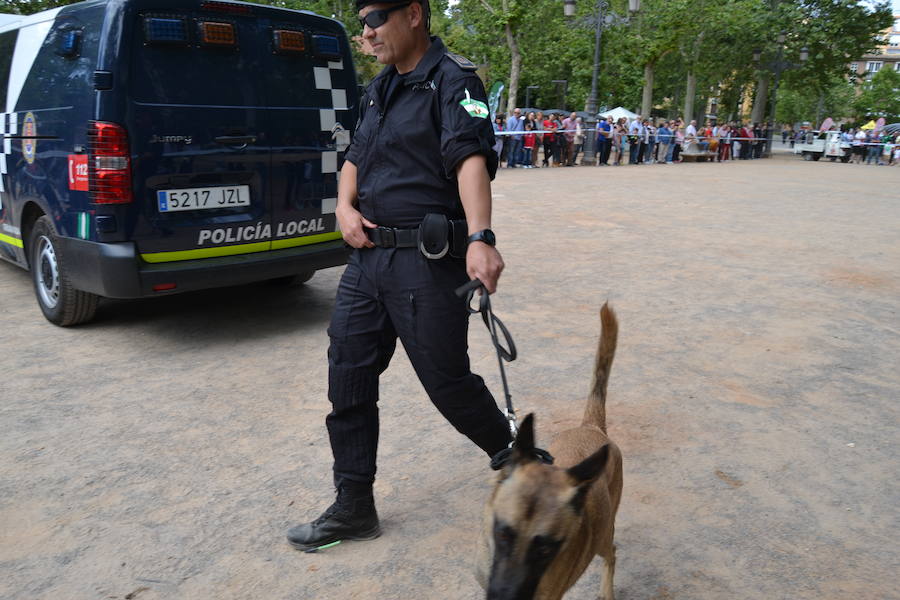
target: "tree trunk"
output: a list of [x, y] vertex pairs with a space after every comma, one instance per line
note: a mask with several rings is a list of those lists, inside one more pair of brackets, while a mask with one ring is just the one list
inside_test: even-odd
[[507, 116], [512, 115], [513, 111], [516, 107], [517, 95], [519, 81], [521, 68], [521, 55], [516, 37], [513, 33], [510, 25], [507, 21], [505, 25], [505, 32], [511, 56], [510, 81], [508, 93]]
[[695, 100], [697, 79], [695, 74], [693, 71], [689, 71], [687, 77], [685, 102], [684, 107], [684, 122], [688, 125], [694, 117], [693, 115]]
[[641, 116], [645, 118], [649, 118], [652, 107], [652, 97], [654, 81], [654, 68], [655, 66], [653, 62], [648, 62], [644, 68], [644, 82], [642, 98], [641, 112]]
[[762, 123], [765, 119], [768, 101], [768, 94], [770, 78], [768, 74], [764, 74], [759, 77], [757, 84], [757, 89], [751, 116], [751, 123]]

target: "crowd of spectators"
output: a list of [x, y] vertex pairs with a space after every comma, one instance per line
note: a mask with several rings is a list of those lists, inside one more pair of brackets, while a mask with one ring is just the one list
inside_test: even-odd
[[510, 168], [567, 167], [578, 165], [588, 136], [595, 136], [596, 166], [670, 164], [682, 162], [686, 156], [701, 156], [705, 159], [721, 162], [737, 159], [745, 160], [762, 158], [769, 130], [757, 124], [736, 123], [715, 124], [708, 121], [700, 127], [694, 119], [687, 124], [681, 119], [655, 121], [644, 118], [628, 119], [624, 117], [615, 120], [611, 117], [599, 120], [595, 131], [586, 128], [581, 117], [573, 112], [563, 119], [556, 113], [545, 115], [541, 112], [533, 112], [523, 115], [521, 109], [515, 108], [511, 116], [498, 115], [494, 122], [494, 131], [498, 134], [495, 148], [503, 164]]

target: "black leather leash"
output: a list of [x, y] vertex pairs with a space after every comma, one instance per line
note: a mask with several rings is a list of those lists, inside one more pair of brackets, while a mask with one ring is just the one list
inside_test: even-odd
[[[498, 470], [509, 460], [518, 430], [515, 412], [505, 372], [504, 362], [513, 362], [517, 357], [517, 351], [512, 336], [501, 320], [494, 315], [491, 306], [490, 297], [481, 280], [476, 278], [461, 286], [454, 291], [459, 298], [465, 298], [467, 310], [471, 314], [480, 314], [487, 328], [496, 351], [506, 404], [505, 414], [513, 440], [508, 447], [492, 457], [491, 466], [492, 470]], [[553, 464], [554, 459], [546, 450], [534, 448], [533, 453], [536, 459], [547, 464]], [[475, 294], [480, 288], [481, 292], [478, 309], [472, 308], [472, 301]], [[501, 342], [498, 331], [502, 334], [505, 346]]]

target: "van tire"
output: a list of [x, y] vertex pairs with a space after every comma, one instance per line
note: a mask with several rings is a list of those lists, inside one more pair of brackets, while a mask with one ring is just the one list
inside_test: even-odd
[[315, 270], [306, 271], [296, 274], [272, 279], [270, 282], [274, 284], [288, 287], [291, 286], [301, 285], [309, 281], [315, 275]]
[[45, 317], [54, 324], [65, 327], [87, 322], [94, 318], [99, 300], [99, 296], [73, 288], [68, 278], [66, 263], [67, 259], [57, 236], [54, 232], [50, 218], [44, 214], [36, 221], [30, 235], [28, 248], [30, 268], [37, 301]]

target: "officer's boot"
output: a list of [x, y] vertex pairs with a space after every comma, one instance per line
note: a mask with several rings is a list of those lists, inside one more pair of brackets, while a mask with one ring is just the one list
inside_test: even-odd
[[336, 501], [315, 520], [294, 527], [289, 530], [287, 536], [289, 543], [296, 548], [307, 552], [328, 544], [342, 540], [368, 540], [376, 538], [381, 534], [378, 517], [375, 507], [371, 484], [362, 483], [345, 480], [338, 485], [338, 495]]

